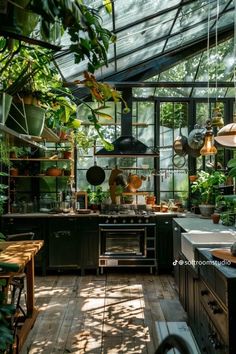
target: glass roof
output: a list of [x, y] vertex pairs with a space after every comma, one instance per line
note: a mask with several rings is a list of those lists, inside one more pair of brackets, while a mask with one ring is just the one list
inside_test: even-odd
[[[234, 0], [171, 0], [167, 1], [159, 0], [112, 0], [113, 14], [106, 13], [102, 0], [84, 0], [85, 4], [98, 9], [104, 26], [115, 33], [117, 37], [116, 43], [110, 45], [108, 56], [109, 60], [109, 65], [98, 70], [95, 74], [98, 79], [102, 79], [112, 82], [138, 81], [142, 82], [146, 80], [157, 81], [167, 81], [171, 80], [193, 82], [213, 80], [226, 81], [232, 81], [233, 55], [234, 9]], [[64, 77], [69, 81], [81, 79], [83, 72], [88, 65], [85, 61], [75, 65], [73, 53], [63, 52], [56, 55], [56, 59]], [[204, 93], [205, 89], [180, 87], [171, 93], [172, 97], [178, 94], [182, 96], [198, 96]], [[148, 88], [145, 93], [152, 95], [170, 95], [170, 89], [166, 88]], [[225, 88], [218, 91], [220, 96], [228, 96], [233, 90]], [[65, 36], [62, 42], [66, 49], [69, 39]], [[212, 64], [209, 70], [207, 63], [209, 63], [208, 57], [209, 53]], [[207, 44], [211, 47], [211, 51], [206, 51]], [[214, 95], [214, 88], [211, 93]]]

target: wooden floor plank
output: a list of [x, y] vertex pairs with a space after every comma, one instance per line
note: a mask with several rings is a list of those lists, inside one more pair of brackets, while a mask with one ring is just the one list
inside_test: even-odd
[[[174, 308], [178, 300], [172, 276], [127, 273], [108, 273], [109, 274], [80, 276], [76, 275], [57, 275], [35, 278], [35, 288], [36, 304], [41, 310], [33, 328], [29, 334], [25, 344], [20, 354], [55, 354], [76, 353], [105, 354], [134, 353], [153, 354], [157, 345], [154, 335], [155, 321], [165, 321], [167, 314], [166, 305], [170, 304], [170, 308]], [[178, 320], [181, 316], [181, 307], [178, 303]], [[187, 319], [183, 315], [183, 320]]]

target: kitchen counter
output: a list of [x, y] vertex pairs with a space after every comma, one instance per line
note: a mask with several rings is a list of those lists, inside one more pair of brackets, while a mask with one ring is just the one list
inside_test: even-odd
[[[136, 216], [136, 217], [141, 215], [130, 215], [129, 213], [125, 214], [114, 214], [112, 215], [98, 212], [84, 213], [77, 213], [73, 212], [67, 213], [42, 213], [39, 212], [35, 213], [13, 213], [3, 214], [2, 217], [5, 218], [50, 218], [57, 217], [55, 218], [62, 217], [74, 217], [78, 218], [83, 217], [98, 217], [96, 216], [103, 217], [113, 217], [120, 216], [118, 217]], [[161, 212], [153, 212], [152, 214], [148, 215], [145, 216], [150, 217], [159, 217], [157, 216], [166, 217], [185, 217], [185, 214], [181, 213], [177, 213], [169, 212], [165, 213]]]
[[180, 218], [174, 218], [175, 222], [183, 229], [187, 232], [190, 233], [195, 233], [199, 232], [200, 233], [205, 231], [208, 232], [220, 232], [231, 231], [235, 234], [236, 230], [234, 226], [230, 226], [232, 227], [222, 225], [221, 222], [218, 224], [214, 224], [212, 220], [210, 219], [203, 218], [200, 216], [194, 216], [191, 214], [186, 213], [186, 217]]

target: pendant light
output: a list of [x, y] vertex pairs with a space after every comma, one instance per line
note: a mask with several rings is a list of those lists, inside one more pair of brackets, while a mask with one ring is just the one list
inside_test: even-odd
[[213, 132], [212, 125], [210, 120], [208, 120], [206, 126], [206, 130], [204, 140], [204, 144], [200, 151], [200, 153], [202, 156], [215, 155], [217, 152], [217, 150], [215, 146], [214, 145], [214, 137]]
[[[200, 151], [200, 155], [205, 156], [215, 155], [217, 153], [217, 149], [214, 145], [214, 136], [212, 126], [212, 122], [213, 121], [209, 120], [206, 123], [206, 131], [204, 135], [204, 144], [201, 149]], [[208, 2], [208, 33], [207, 46], [208, 66], [208, 107], [210, 107], [209, 90], [210, 90], [209, 83], [210, 80], [209, 75], [210, 55], [209, 43], [210, 41], [210, 2]], [[217, 27], [219, 12], [219, 0], [217, 0], [217, 9], [216, 30], [216, 53], [217, 51]], [[217, 73], [216, 71], [216, 75], [217, 77]]]
[[219, 144], [223, 146], [232, 148], [236, 148], [236, 0], [234, 0], [234, 10], [235, 8], [234, 15], [234, 49], [233, 53], [234, 57], [234, 68], [233, 66], [234, 72], [233, 78], [234, 80], [234, 89], [235, 97], [234, 108], [233, 123], [228, 124], [220, 129], [215, 139]]

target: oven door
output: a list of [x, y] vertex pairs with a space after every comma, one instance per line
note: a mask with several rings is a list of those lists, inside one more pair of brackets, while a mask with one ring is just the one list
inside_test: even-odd
[[100, 256], [106, 257], [121, 258], [131, 257], [134, 258], [146, 257], [146, 247], [147, 229], [146, 225], [135, 224], [131, 225], [115, 224], [107, 224], [103, 225], [100, 225], [99, 229], [100, 243]]

